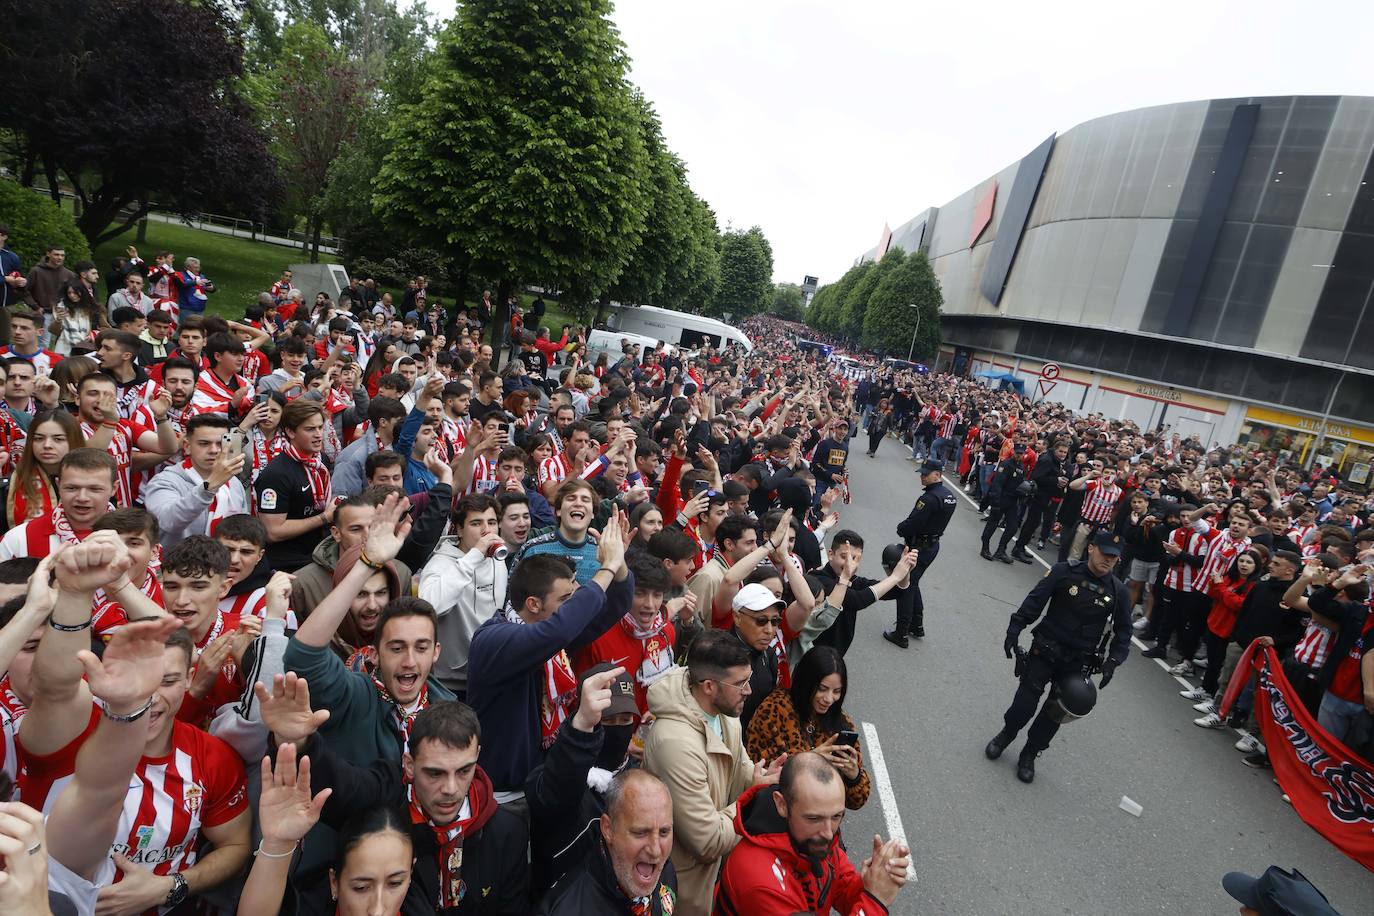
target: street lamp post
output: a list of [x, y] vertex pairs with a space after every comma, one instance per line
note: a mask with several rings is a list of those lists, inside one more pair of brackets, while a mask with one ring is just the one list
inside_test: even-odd
[[909, 351], [908, 362], [913, 361], [914, 351], [914, 346], [919, 329], [921, 316], [918, 304], [909, 304], [908, 308], [917, 309], [916, 321], [911, 344]]

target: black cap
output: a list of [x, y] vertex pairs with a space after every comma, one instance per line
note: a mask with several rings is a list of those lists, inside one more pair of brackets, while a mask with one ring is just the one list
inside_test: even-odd
[[[622, 672], [610, 683], [611, 703], [602, 713], [603, 720], [625, 712], [638, 718], [640, 714], [636, 701], [633, 683], [628, 674]], [[614, 666], [609, 663], [601, 663], [584, 671], [579, 681], [579, 693], [583, 682], [590, 676], [611, 670]]]
[[1099, 531], [1094, 537], [1092, 543], [1101, 553], [1111, 556], [1120, 556], [1122, 552], [1122, 539], [1120, 535], [1104, 529]]
[[945, 468], [943, 462], [929, 459], [922, 463], [920, 470], [921, 475], [938, 472], [943, 473]]
[[1227, 873], [1222, 880], [1222, 886], [1237, 902], [1266, 916], [1340, 916], [1319, 891], [1296, 869], [1289, 873], [1276, 866], [1271, 866], [1258, 878], [1239, 872]]

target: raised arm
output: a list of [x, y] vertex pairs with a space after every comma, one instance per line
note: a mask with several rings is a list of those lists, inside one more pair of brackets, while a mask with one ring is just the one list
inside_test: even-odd
[[16, 657], [30, 639], [35, 629], [45, 623], [52, 609], [52, 592], [47, 586], [55, 557], [51, 554], [40, 562], [29, 584], [29, 594], [24, 604], [10, 621], [0, 631], [0, 676], [8, 672]]
[[330, 591], [301, 626], [294, 638], [303, 645], [321, 648], [328, 646], [340, 624], [349, 610], [353, 599], [366, 580], [385, 563], [395, 558], [412, 524], [404, 512], [402, 500], [392, 493], [379, 507], [369, 528], [366, 542], [359, 562], [349, 569], [344, 579]]
[[[115, 531], [93, 532], [84, 542], [61, 548], [54, 563], [57, 591], [47, 631], [42, 636], [33, 665], [33, 702], [20, 727], [19, 737], [28, 753], [35, 755], [53, 754], [77, 738], [89, 723], [93, 697], [82, 675], [86, 673], [78, 653], [90, 648], [93, 593], [126, 573], [131, 561], [127, 549]], [[31, 582], [30, 593], [47, 588], [46, 583]]]
[[78, 653], [91, 692], [102, 701], [105, 711], [97, 728], [80, 748], [71, 780], [55, 801], [49, 819], [49, 852], [64, 867], [88, 881], [93, 881], [110, 852], [135, 768], [142, 755], [147, 731], [146, 714], [163, 675], [162, 660], [165, 641], [181, 624], [172, 617], [127, 624], [115, 632], [100, 659], [87, 649]]

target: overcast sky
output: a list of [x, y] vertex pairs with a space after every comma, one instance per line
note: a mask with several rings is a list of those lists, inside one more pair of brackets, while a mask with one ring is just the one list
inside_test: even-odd
[[[1056, 0], [1052, 3], [786, 0], [618, 0], [613, 16], [633, 61], [631, 76], [656, 106], [669, 144], [688, 163], [692, 187], [713, 206], [722, 227], [761, 225], [774, 250], [776, 281], [800, 282], [805, 273], [830, 283], [878, 240], [885, 222], [895, 228], [929, 206], [943, 204], [1026, 153], [1049, 135], [1101, 115], [1156, 104], [1219, 97], [1288, 94], [1374, 95], [1369, 5], [1348, 0], [1310, 2], [1174, 0], [1126, 4]], [[454, 0], [428, 0], [430, 10], [449, 17]]]

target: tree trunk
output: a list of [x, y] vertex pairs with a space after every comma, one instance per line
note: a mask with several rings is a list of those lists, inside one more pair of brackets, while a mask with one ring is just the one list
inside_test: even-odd
[[50, 198], [57, 204], [61, 206], [61, 196], [57, 173], [56, 165], [51, 156], [45, 155], [43, 158], [43, 164], [45, 176], [48, 182]]
[[36, 157], [32, 150], [26, 150], [23, 168], [21, 175], [21, 182], [24, 187], [28, 188], [32, 188], [36, 171]]
[[514, 282], [508, 279], [502, 279], [498, 284], [495, 306], [493, 312], [490, 344], [493, 350], [493, 358], [492, 367], [493, 371], [498, 370], [503, 354], [503, 336], [508, 326], [510, 318], [507, 302], [514, 288]]
[[312, 218], [311, 247], [309, 263], [314, 264], [319, 262], [319, 252], [322, 223], [322, 217], [317, 214]]
[[137, 226], [136, 240], [134, 241], [139, 245], [146, 244], [147, 238], [146, 236], [148, 220], [144, 217], [138, 221]]

